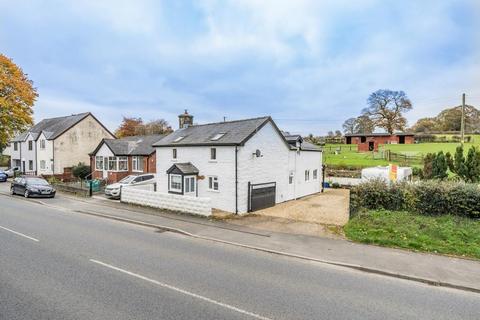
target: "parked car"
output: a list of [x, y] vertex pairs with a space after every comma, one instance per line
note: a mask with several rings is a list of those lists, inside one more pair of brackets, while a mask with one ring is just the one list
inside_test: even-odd
[[156, 181], [154, 174], [143, 174], [141, 175], [131, 175], [127, 176], [118, 182], [106, 186], [105, 191], [105, 196], [115, 199], [119, 199], [121, 195], [121, 188], [125, 186], [132, 185], [143, 185], [154, 184]]
[[0, 170], [0, 182], [6, 182], [8, 177], [8, 176], [4, 171]]
[[5, 172], [9, 178], [11, 178], [15, 176], [15, 172], [20, 171], [20, 168], [18, 167], [13, 167], [9, 169], [5, 171]]
[[26, 198], [33, 197], [49, 197], [53, 198], [55, 196], [56, 192], [55, 188], [49, 184], [46, 180], [40, 177], [28, 176], [22, 176], [14, 179], [11, 185], [11, 194], [13, 195], [18, 194], [22, 195]]

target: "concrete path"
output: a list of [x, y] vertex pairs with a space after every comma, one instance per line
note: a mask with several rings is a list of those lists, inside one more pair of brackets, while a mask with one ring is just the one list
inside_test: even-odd
[[95, 215], [172, 230], [189, 236], [216, 241], [263, 251], [306, 259], [353, 268], [365, 271], [408, 279], [436, 285], [480, 292], [480, 262], [437, 255], [417, 253], [407, 251], [353, 243], [349, 241], [270, 232], [230, 224], [220, 221], [216, 221], [184, 215], [173, 214], [145, 208], [131, 206], [106, 200], [73, 198], [60, 195], [54, 199], [32, 200], [50, 207], [72, 212]]

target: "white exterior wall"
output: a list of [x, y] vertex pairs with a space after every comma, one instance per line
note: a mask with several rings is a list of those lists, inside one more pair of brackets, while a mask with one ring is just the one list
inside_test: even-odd
[[[37, 154], [37, 162], [38, 174], [53, 174], [53, 141], [49, 140], [47, 140], [43, 133], [39, 136], [39, 137], [36, 142]], [[41, 140], [45, 140], [45, 149], [40, 148], [40, 142]], [[40, 163], [41, 161], [45, 161], [45, 169], [41, 169]]]
[[[313, 151], [290, 151], [289, 158], [289, 173], [294, 171], [294, 184], [289, 185], [289, 195], [287, 200], [295, 199], [301, 197], [321, 191], [322, 175], [322, 153]], [[305, 170], [309, 170], [309, 180], [305, 182]], [[316, 168], [317, 172], [317, 176], [315, 180], [313, 177], [313, 172]]]
[[123, 187], [121, 194], [121, 202], [131, 203], [151, 207], [176, 211], [191, 213], [210, 217], [212, 210], [211, 202], [209, 198], [195, 197], [185, 196], [151, 191], [138, 187]]
[[[19, 147], [20, 148], [21, 146], [21, 159], [22, 163], [21, 170], [25, 170], [27, 172], [35, 171], [36, 169], [36, 158], [35, 153], [36, 147], [35, 142], [32, 136], [29, 134], [24, 142], [23, 141]], [[32, 150], [28, 150], [28, 147], [29, 141], [32, 141]], [[29, 161], [33, 161], [33, 168], [31, 171], [29, 165]], [[25, 163], [25, 167], [23, 167], [23, 162]]]
[[[177, 160], [172, 160], [172, 151], [173, 147], [164, 147], [156, 148], [157, 191], [163, 193], [168, 193], [168, 175], [166, 172], [174, 163], [181, 163], [190, 162], [199, 169], [199, 176], [204, 176], [204, 180], [197, 180], [198, 197], [206, 197], [210, 198], [212, 207], [230, 212], [235, 212], [235, 147], [227, 146], [220, 146], [216, 147], [216, 156], [217, 160], [214, 161], [210, 160], [210, 146], [198, 146], [196, 147], [176, 147], [177, 151]], [[219, 190], [215, 191], [208, 189], [208, 176], [218, 176]]]
[[96, 159], [94, 158], [93, 166], [92, 170], [97, 171], [101, 171], [104, 178], [108, 177], [107, 176], [107, 171], [109, 170], [105, 170], [105, 157], [110, 157], [114, 156], [113, 152], [110, 149], [104, 142], [103, 144], [100, 148], [95, 155], [96, 158], [96, 156], [100, 156], [104, 157], [104, 161], [103, 163], [104, 165], [103, 170], [97, 170], [96, 167]]

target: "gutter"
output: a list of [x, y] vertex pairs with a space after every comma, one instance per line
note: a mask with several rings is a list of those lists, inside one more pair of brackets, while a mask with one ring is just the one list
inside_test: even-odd
[[238, 146], [235, 146], [235, 214], [238, 215]]

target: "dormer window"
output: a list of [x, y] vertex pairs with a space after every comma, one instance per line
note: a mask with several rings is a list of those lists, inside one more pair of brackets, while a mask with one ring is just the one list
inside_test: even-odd
[[218, 133], [214, 135], [211, 139], [211, 141], [216, 141], [223, 137], [225, 134], [226, 133]]
[[184, 136], [180, 136], [176, 138], [173, 142], [178, 142], [185, 138]]

